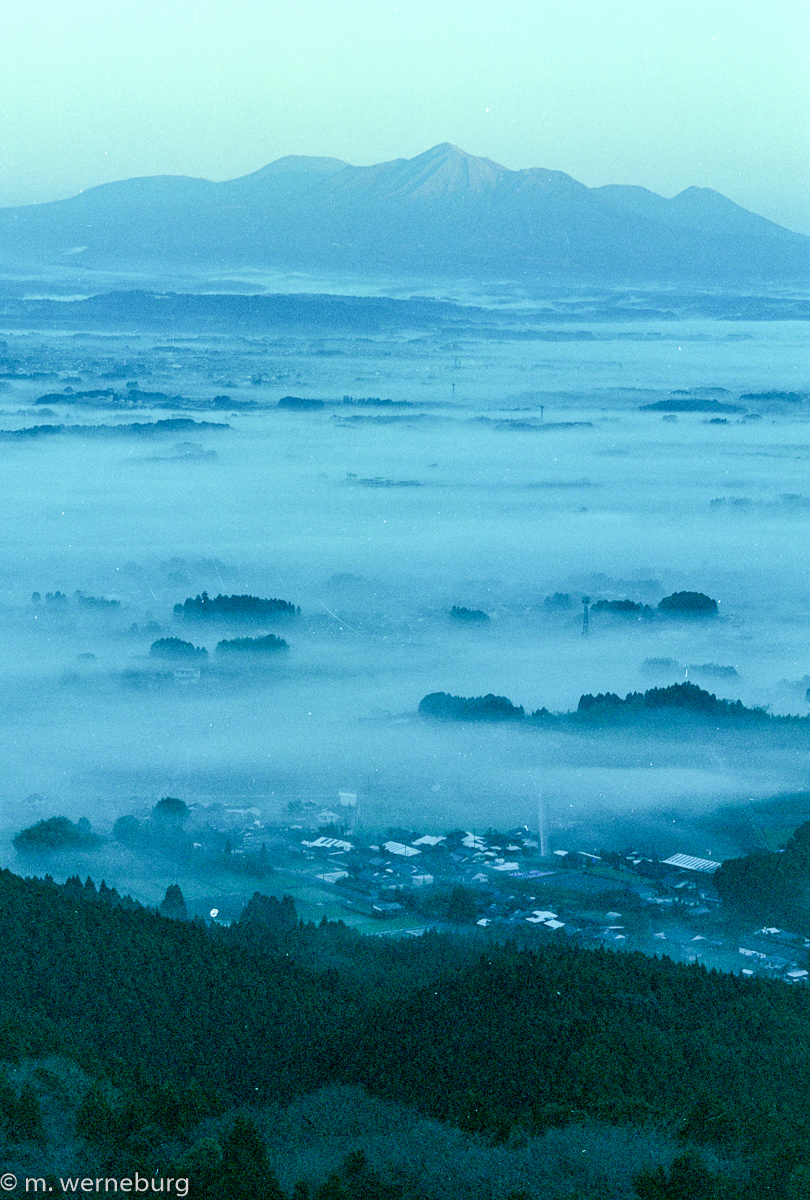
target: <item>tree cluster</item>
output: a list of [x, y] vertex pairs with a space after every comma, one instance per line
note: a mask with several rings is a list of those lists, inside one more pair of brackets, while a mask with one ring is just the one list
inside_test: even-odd
[[287, 641], [273, 634], [268, 634], [262, 637], [254, 638], [246, 637], [219, 641], [216, 646], [216, 654], [221, 655], [261, 655], [272, 654], [289, 648]]
[[599, 600], [591, 606], [591, 613], [607, 612], [620, 615], [638, 615], [651, 616], [653, 611], [650, 606], [635, 602], [629, 599], [620, 600]]
[[803, 718], [770, 718], [763, 709], [746, 707], [742, 702], [722, 699], [687, 681], [645, 691], [629, 693], [623, 698], [614, 693], [582, 694], [575, 713], [553, 715], [545, 708], [533, 712], [527, 717], [522, 706], [515, 706], [508, 698], [491, 694], [472, 698], [461, 697], [441, 692], [428, 694], [420, 703], [418, 711], [421, 716], [447, 720], [481, 721], [522, 720], [557, 724], [608, 721], [650, 720], [667, 710], [697, 717], [707, 717], [734, 722], [759, 722], [771, 720], [807, 720]]
[[547, 612], [562, 611], [569, 611], [572, 607], [572, 600], [570, 594], [557, 592], [552, 595], [544, 597], [543, 606]]
[[274, 598], [265, 599], [249, 595], [237, 595], [227, 596], [220, 594], [213, 598], [209, 597], [206, 591], [193, 598], [188, 598], [182, 603], [174, 605], [174, 613], [185, 619], [245, 620], [262, 622], [284, 616], [294, 616], [300, 609], [290, 602]]
[[789, 927], [805, 927], [810, 920], [810, 822], [805, 822], [793, 834], [783, 851], [774, 853], [763, 851], [724, 861], [715, 873], [713, 881], [722, 900], [740, 913], [757, 920]]
[[22, 830], [11, 840], [17, 852], [23, 854], [37, 854], [58, 852], [64, 850], [91, 849], [101, 844], [101, 837], [93, 832], [87, 818], [81, 818], [75, 823], [64, 816], [57, 816], [41, 820], [33, 825]]
[[143, 821], [130, 814], [118, 818], [113, 827], [113, 838], [135, 853], [151, 857], [161, 856], [175, 862], [182, 862], [185, 869], [200, 874], [214, 874], [223, 872], [260, 880], [273, 872], [265, 845], [258, 851], [234, 855], [232, 836], [205, 823], [194, 823], [189, 830], [184, 828], [191, 814], [184, 801], [171, 797], [164, 797], [153, 808], [149, 817]]
[[77, 590], [75, 597], [79, 605], [88, 608], [112, 610], [120, 607], [120, 601], [113, 598], [99, 597], [85, 594]]
[[150, 655], [157, 658], [184, 661], [194, 661], [207, 660], [209, 652], [203, 647], [196, 647], [191, 643], [175, 637], [164, 637], [156, 640], [150, 647]]
[[673, 684], [664, 688], [653, 688], [641, 693], [629, 693], [623, 699], [614, 693], [581, 695], [576, 713], [591, 718], [648, 713], [668, 709], [680, 710], [687, 713], [725, 719], [753, 721], [767, 720], [768, 716], [763, 709], [746, 707], [742, 702], [719, 699], [714, 695], [689, 682]]
[[681, 591], [672, 594], [662, 599], [658, 605], [658, 611], [666, 615], [706, 617], [718, 615], [718, 602], [703, 593], [690, 591]]
[[424, 697], [419, 706], [419, 715], [449, 720], [494, 721], [522, 719], [525, 715], [523, 707], [515, 707], [508, 698], [491, 694], [485, 696], [470, 698], [455, 696], [440, 692], [430, 694]]
[[489, 620], [488, 614], [482, 610], [471, 610], [465, 607], [459, 606], [453, 606], [450, 611], [450, 615], [452, 619], [464, 622], [484, 622]]

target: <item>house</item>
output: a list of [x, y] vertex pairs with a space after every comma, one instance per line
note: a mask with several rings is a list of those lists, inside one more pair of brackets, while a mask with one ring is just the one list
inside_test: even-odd
[[185, 683], [199, 682], [201, 675], [200, 669], [191, 667], [179, 667], [174, 669], [173, 675], [174, 679], [180, 682]]
[[420, 851], [414, 847], [393, 841], [383, 843], [382, 849], [393, 855], [404, 858], [412, 857], [420, 854]]
[[349, 852], [352, 848], [352, 844], [343, 840], [322, 836], [314, 840], [302, 840], [301, 844], [311, 850], [322, 852], [332, 853]]

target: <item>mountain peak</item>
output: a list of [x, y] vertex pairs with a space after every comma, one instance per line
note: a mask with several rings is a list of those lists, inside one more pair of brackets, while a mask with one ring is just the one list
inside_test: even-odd
[[431, 161], [444, 164], [449, 163], [484, 164], [500, 172], [508, 170], [488, 158], [473, 155], [448, 142], [442, 142], [408, 161], [414, 163]]
[[430, 148], [417, 157], [422, 158], [432, 157], [445, 159], [452, 157], [456, 157], [468, 160], [476, 157], [464, 151], [454, 144], [447, 142], [442, 142]]
[[451, 143], [445, 142], [437, 145], [410, 160], [400, 160], [397, 171], [396, 190], [399, 194], [444, 196], [463, 192], [480, 192], [493, 190], [508, 171], [487, 158], [472, 156]]

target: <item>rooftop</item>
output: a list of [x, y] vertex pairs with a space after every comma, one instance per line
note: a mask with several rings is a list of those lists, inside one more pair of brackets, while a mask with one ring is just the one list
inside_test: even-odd
[[673, 866], [681, 869], [706, 873], [713, 873], [720, 867], [720, 863], [714, 861], [678, 853], [671, 856], [663, 861], [663, 865]]

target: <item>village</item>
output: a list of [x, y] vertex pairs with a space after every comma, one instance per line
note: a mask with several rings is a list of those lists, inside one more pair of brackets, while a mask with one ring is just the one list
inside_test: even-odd
[[[549, 849], [546, 832], [534, 833], [525, 826], [501, 832], [387, 830], [387, 836], [369, 837], [359, 822], [357, 794], [343, 791], [334, 806], [324, 807], [313, 801], [292, 801], [283, 822], [264, 823], [259, 808], [205, 808], [206, 821], [228, 830], [234, 868], [240, 860], [264, 863], [261, 891], [291, 895], [302, 919], [339, 920], [371, 936], [418, 937], [429, 929], [477, 929], [528, 944], [566, 943], [592, 948], [642, 952], [746, 976], [777, 978], [794, 985], [808, 983], [810, 937], [770, 925], [760, 929], [730, 913], [722, 904], [711, 880], [720, 863], [679, 852], [662, 859], [628, 850], [591, 853], [573, 847]], [[224, 896], [219, 920], [229, 920], [229, 900]]]

